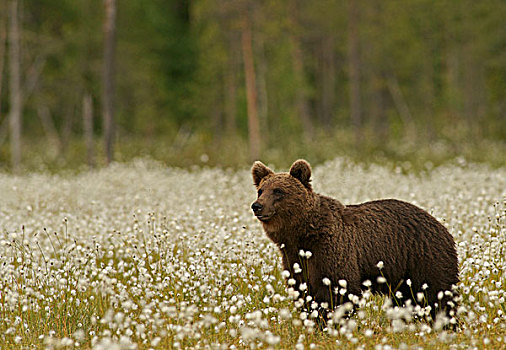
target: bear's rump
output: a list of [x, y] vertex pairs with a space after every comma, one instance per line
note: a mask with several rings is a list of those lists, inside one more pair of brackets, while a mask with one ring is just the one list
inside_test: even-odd
[[[374, 201], [357, 206], [362, 215], [355, 222], [353, 229], [356, 247], [361, 247], [357, 255], [362, 281], [369, 279], [375, 285], [379, 276], [385, 277], [390, 285], [390, 288], [394, 288], [402, 282], [410, 279], [414, 288], [418, 289], [425, 283], [430, 283], [435, 288], [446, 288], [450, 285], [448, 277], [448, 268], [452, 269], [457, 263], [453, 240], [448, 232], [437, 220], [421, 209], [410, 204], [394, 200]], [[378, 264], [381, 260], [383, 267], [379, 269]], [[449, 275], [456, 276], [456, 272]]]

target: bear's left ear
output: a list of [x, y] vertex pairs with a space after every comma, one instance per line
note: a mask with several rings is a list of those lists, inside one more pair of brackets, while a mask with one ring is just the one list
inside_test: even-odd
[[271, 169], [266, 166], [261, 162], [260, 161], [256, 161], [253, 165], [251, 170], [254, 183], [255, 186], [258, 187], [260, 183], [263, 178], [274, 173]]
[[296, 161], [295, 161], [292, 165], [289, 172], [291, 176], [292, 176], [299, 180], [304, 186], [310, 190], [311, 190], [311, 183], [310, 185], [311, 177], [311, 169], [310, 164], [306, 161], [301, 159]]

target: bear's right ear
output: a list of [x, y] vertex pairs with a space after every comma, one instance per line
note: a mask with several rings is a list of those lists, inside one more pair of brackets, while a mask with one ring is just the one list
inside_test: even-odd
[[299, 180], [307, 189], [311, 190], [311, 183], [310, 185], [311, 177], [311, 169], [310, 164], [306, 161], [302, 159], [298, 159], [300, 160], [295, 161], [292, 165], [289, 172], [291, 176], [292, 176]]
[[256, 161], [253, 165], [251, 170], [254, 183], [255, 186], [258, 187], [262, 179], [268, 175], [274, 174], [275, 173], [261, 162], [260, 161]]

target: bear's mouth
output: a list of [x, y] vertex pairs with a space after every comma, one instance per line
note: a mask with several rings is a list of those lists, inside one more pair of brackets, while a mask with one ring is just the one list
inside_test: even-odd
[[260, 221], [265, 222], [271, 219], [274, 214], [275, 213], [270, 213], [272, 214], [257, 214], [255, 215]]

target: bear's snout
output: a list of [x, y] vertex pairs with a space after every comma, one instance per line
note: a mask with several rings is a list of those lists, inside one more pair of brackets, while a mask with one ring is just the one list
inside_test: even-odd
[[262, 204], [258, 201], [255, 201], [251, 206], [255, 216], [261, 221], [265, 223], [266, 222], [270, 220], [275, 213], [275, 211], [274, 210], [270, 210], [268, 205], [266, 206]]
[[252, 209], [255, 214], [259, 213], [263, 208], [263, 205], [261, 204], [257, 201], [255, 201], [251, 206]]

